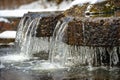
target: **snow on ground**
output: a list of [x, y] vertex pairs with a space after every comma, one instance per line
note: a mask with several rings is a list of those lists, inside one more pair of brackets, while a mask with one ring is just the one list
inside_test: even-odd
[[8, 19], [4, 18], [0, 18], [0, 22], [10, 23], [10, 21]]
[[69, 0], [69, 2], [63, 1], [60, 5], [56, 5], [58, 4], [52, 2], [48, 2], [45, 0], [44, 1], [43, 3], [42, 0], [37, 0], [39, 1], [35, 1], [29, 4], [23, 5], [18, 8], [19, 9], [11, 10], [0, 10], [0, 17], [22, 17], [25, 13], [32, 12], [38, 12], [53, 11], [62, 11], [68, 9], [71, 3]]
[[18, 9], [12, 10], [0, 10], [0, 17], [22, 17], [25, 13], [32, 12], [38, 12], [53, 11], [58, 11], [65, 10], [69, 7], [66, 6], [69, 6], [71, 2], [69, 2], [63, 1], [59, 6], [55, 3], [48, 2], [50, 3], [46, 2], [46, 0], [44, 0], [44, 2], [41, 1], [43, 0], [37, 0], [39, 1], [32, 2], [32, 3], [20, 6]]
[[44, 9], [40, 9], [42, 10], [36, 9], [28, 9], [24, 10], [0, 10], [0, 17], [22, 17], [25, 13], [32, 12], [42, 12], [45, 11], [43, 12], [47, 11], [45, 12], [50, 11], [54, 11], [56, 10]]
[[36, 12], [51, 11], [59, 11], [68, 9], [74, 5], [78, 4], [82, 4], [88, 2], [92, 4], [98, 2], [105, 1], [103, 0], [74, 0], [73, 2], [69, 1], [65, 2], [67, 1], [63, 1], [61, 4], [57, 5], [56, 3], [52, 2], [48, 2], [45, 0], [37, 0], [39, 1], [35, 1], [29, 4], [23, 5], [18, 8], [19, 9], [11, 10], [0, 10], [0, 17], [22, 17], [25, 13], [32, 12]]
[[16, 31], [3, 31], [5, 32], [0, 33], [0, 38], [3, 38], [1, 39], [6, 38], [15, 38], [16, 36]]
[[70, 7], [71, 6], [78, 4], [88, 3], [93, 4], [99, 2], [106, 1], [104, 0], [75, 0], [71, 3]]
[[68, 2], [64, 1], [59, 5], [57, 5], [57, 4], [52, 2], [48, 2], [45, 0], [44, 1], [40, 0], [38, 1], [36, 1], [32, 3], [25, 5], [20, 6], [18, 9], [39, 9], [39, 10], [43, 9], [47, 9], [50, 10], [48, 9], [53, 10], [66, 10], [67, 6], [69, 6], [71, 2], [69, 1], [70, 2], [66, 1]]

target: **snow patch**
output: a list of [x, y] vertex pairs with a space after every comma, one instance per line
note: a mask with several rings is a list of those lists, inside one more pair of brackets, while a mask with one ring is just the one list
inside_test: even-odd
[[76, 5], [80, 4], [80, 5], [84, 3], [88, 3], [93, 4], [99, 2], [106, 1], [104, 0], [75, 0], [71, 3], [70, 7], [74, 5]]
[[[45, 12], [52, 11], [56, 11], [56, 9], [28, 9], [24, 10], [0, 10], [0, 17], [23, 17], [23, 15], [29, 12]], [[59, 10], [58, 9], [58, 11], [59, 11]], [[17, 13], [17, 14], [16, 15], [16, 13]]]
[[69, 6], [71, 2], [72, 1], [66, 1], [68, 2], [64, 1], [60, 4], [58, 6], [56, 3], [52, 2], [48, 2], [45, 0], [44, 1], [38, 0], [40, 1], [36, 1], [32, 3], [25, 5], [20, 6], [18, 9], [37, 9], [42, 10], [40, 9], [45, 9], [50, 10], [48, 9], [55, 10], [57, 11], [58, 10], [65, 10], [67, 6]]
[[15, 38], [16, 36], [16, 31], [5, 31], [1, 33], [0, 34], [0, 38]]
[[10, 23], [10, 21], [8, 19], [4, 18], [0, 18], [0, 22]]
[[18, 8], [19, 9], [11, 10], [0, 10], [0, 17], [23, 17], [23, 15], [29, 12], [40, 12], [55, 11], [62, 11], [67, 9], [67, 6], [70, 6], [71, 1], [68, 2], [64, 1], [59, 5], [55, 4], [57, 3], [48, 2], [45, 0], [42, 2], [42, 0], [38, 0], [40, 1], [35, 1], [29, 4], [23, 5]]

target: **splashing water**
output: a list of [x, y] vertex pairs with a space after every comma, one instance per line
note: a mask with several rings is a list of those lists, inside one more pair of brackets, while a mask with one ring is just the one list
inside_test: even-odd
[[9, 62], [7, 63], [15, 62], [19, 62], [27, 60], [29, 60], [29, 57], [23, 56], [25, 55], [15, 54], [11, 54], [13, 55], [8, 55], [0, 57], [0, 60], [3, 62]]
[[46, 37], [36, 37], [36, 33], [37, 33], [36, 29], [37, 29], [40, 23], [41, 18], [40, 16], [37, 18], [33, 18], [29, 16], [30, 17], [24, 17], [21, 21], [19, 25], [16, 39], [16, 44], [17, 52], [23, 55], [27, 56], [32, 57], [32, 54], [36, 53], [40, 53], [39, 52], [44, 50], [45, 51], [47, 52], [48, 50], [48, 43], [49, 45], [48, 38]]
[[4, 68], [6, 67], [2, 64], [0, 64], [0, 69]]
[[27, 26], [27, 30], [24, 35], [25, 36], [23, 40], [23, 43], [21, 47], [21, 54], [24, 54], [28, 56], [31, 56], [32, 48], [33, 50], [33, 45], [31, 45], [35, 42], [33, 42], [36, 32], [36, 31], [40, 18], [36, 19], [38, 18], [34, 19], [33, 19], [29, 25]]
[[[119, 58], [120, 54], [119, 55], [120, 48], [118, 46], [114, 47], [100, 47], [88, 46], [84, 46], [70, 45], [66, 43], [65, 42], [64, 40], [68, 37], [64, 35], [69, 27], [68, 25], [71, 20], [71, 18], [67, 18], [68, 20], [69, 21], [58, 22], [58, 23], [54, 31], [52, 40], [51, 41], [50, 52], [49, 59], [51, 63], [58, 63], [63, 66], [88, 66], [89, 69], [92, 70], [92, 67], [99, 67], [106, 66], [110, 68], [111, 67], [112, 67], [116, 66], [120, 64]], [[85, 33], [85, 24], [83, 23], [82, 29], [83, 36], [84, 38], [86, 34]], [[85, 37], [84, 39], [84, 43], [86, 43]], [[73, 35], [73, 38], [75, 38], [75, 35]]]
[[65, 64], [66, 58], [68, 58], [68, 56], [66, 56], [66, 55], [68, 51], [68, 47], [67, 49], [68, 44], [67, 46], [66, 44], [62, 42], [65, 30], [68, 26], [68, 22], [72, 20], [72, 18], [66, 18], [62, 21], [64, 22], [58, 22], [55, 29], [53, 33], [53, 36], [51, 40], [51, 42], [50, 46], [51, 44], [50, 48], [49, 59], [51, 63], [59, 63], [59, 64], [64, 66]]

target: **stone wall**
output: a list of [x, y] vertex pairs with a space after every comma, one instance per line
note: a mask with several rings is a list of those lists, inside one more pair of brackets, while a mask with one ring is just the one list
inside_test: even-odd
[[11, 31], [16, 31], [17, 29], [17, 27], [21, 18], [5, 18], [9, 20], [9, 22], [0, 21], [0, 33], [4, 31], [8, 31], [6, 30], [10, 31], [13, 30]]
[[[17, 28], [21, 18], [6, 18], [10, 21], [8, 22], [0, 22], [0, 33], [4, 32], [5, 31], [17, 31]], [[4, 46], [3, 45], [5, 46], [12, 42], [12, 44], [15, 40], [13, 37], [12, 39], [6, 38], [2, 39], [4, 38], [0, 38], [0, 46]]]

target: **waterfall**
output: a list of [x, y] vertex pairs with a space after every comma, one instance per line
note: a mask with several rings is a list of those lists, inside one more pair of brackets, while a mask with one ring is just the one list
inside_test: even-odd
[[27, 27], [27, 29], [24, 35], [26, 37], [24, 37], [21, 49], [21, 53], [27, 55], [27, 56], [31, 56], [32, 51], [34, 50], [33, 46], [34, 42], [35, 38], [34, 40], [36, 34], [36, 30], [38, 26], [40, 19], [41, 18], [35, 18], [37, 19], [33, 19]]
[[[53, 36], [51, 40], [50, 49], [49, 59], [51, 63], [58, 63], [63, 66], [80, 66], [97, 67], [104, 66], [104, 67], [106, 66], [110, 68], [111, 67], [118, 66], [120, 63], [119, 59], [120, 54], [120, 50], [119, 46], [111, 46], [113, 47], [109, 46], [108, 47], [100, 46], [92, 46], [86, 45], [85, 35], [86, 37], [85, 28], [86, 30], [85, 26], [86, 26], [84, 22], [82, 23], [82, 27], [83, 41], [84, 45], [72, 45], [67, 43], [66, 40], [69, 36], [68, 35], [64, 35], [66, 34], [69, 27], [69, 23], [72, 19], [71, 18], [67, 18], [67, 21], [65, 21], [66, 19], [65, 17], [65, 20], [61, 21], [58, 22], [54, 31]], [[76, 38], [75, 34], [74, 33], [72, 38]]]
[[25, 36], [24, 35], [24, 34], [26, 31], [25, 27], [26, 29], [27, 27], [30, 23], [32, 21], [31, 17], [26, 17], [26, 16], [22, 18], [19, 23], [17, 32], [16, 36], [17, 34], [15, 41], [16, 45], [15, 43], [15, 46], [17, 50], [17, 52], [21, 51], [19, 50], [22, 46], [22, 43]]
[[67, 54], [68, 50], [67, 46], [69, 46], [63, 42], [62, 43], [65, 31], [66, 30], [68, 26], [68, 22], [69, 22], [73, 19], [69, 17], [64, 19], [62, 20], [64, 21], [58, 21], [58, 22], [53, 33], [53, 34], [52, 38], [50, 42], [50, 46], [49, 59], [51, 63], [57, 63], [64, 66], [66, 61], [66, 58], [68, 58], [66, 54]]
[[34, 18], [34, 17], [27, 16], [23, 17], [23, 20], [22, 18], [19, 24], [16, 38], [16, 45], [17, 53], [20, 53], [22, 55], [31, 57], [33, 55], [31, 54], [40, 53], [40, 51], [43, 51], [48, 52], [48, 44], [49, 44], [48, 42], [49, 38], [47, 37], [36, 37], [36, 35], [37, 31], [36, 31], [40, 24], [40, 21], [42, 17], [38, 15], [38, 16]]
[[[81, 29], [78, 29], [78, 31], [76, 26], [69, 25], [71, 24], [68, 23], [72, 22], [74, 23], [75, 18], [71, 17], [61, 18], [57, 23], [53, 33], [53, 37], [51, 34], [51, 37], [43, 37], [48, 35], [46, 35], [39, 37], [37, 36], [36, 38], [36, 33], [39, 31], [38, 28], [41, 24], [42, 16], [41, 16], [37, 14], [37, 16], [32, 16], [32, 18], [30, 13], [30, 16], [25, 16], [20, 22], [18, 29], [16, 40], [16, 45], [18, 52], [19, 53], [26, 56], [31, 56], [36, 53], [40, 53], [39, 54], [43, 51], [44, 51], [47, 53], [49, 53], [49, 58], [48, 60], [50, 63], [57, 64], [64, 66], [86, 66], [90, 67], [97, 66], [104, 66], [111, 67], [120, 65], [120, 60], [119, 62], [120, 54], [120, 50], [119, 46], [112, 46], [112, 43], [111, 46], [105, 46], [100, 43], [99, 42], [94, 45], [94, 41], [93, 43], [91, 42], [88, 46], [87, 43], [94, 35], [87, 33], [87, 32], [93, 28], [92, 25], [87, 25], [86, 22], [82, 21], [78, 21], [79, 24], [79, 22], [82, 24], [77, 25]], [[80, 40], [81, 38], [82, 42], [81, 41], [79, 45], [79, 41], [76, 40]], [[89, 27], [91, 29], [86, 29]], [[112, 38], [111, 42], [113, 40]], [[98, 46], [95, 45], [98, 44]], [[77, 22], [76, 20], [75, 22]], [[77, 30], [77, 32], [75, 31]], [[77, 35], [77, 39], [76, 37]], [[50, 39], [50, 43], [49, 41]], [[108, 36], [109, 38], [109, 35]], [[99, 40], [99, 37], [98, 38]]]

